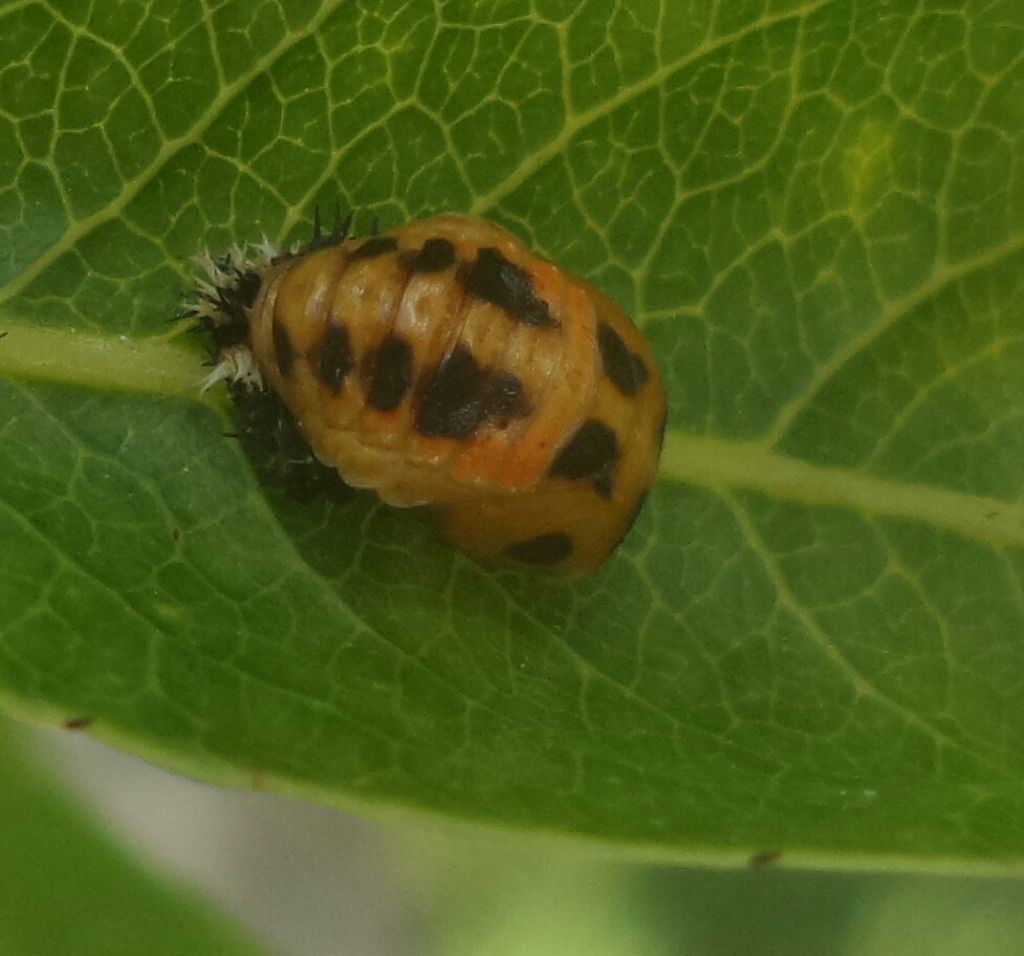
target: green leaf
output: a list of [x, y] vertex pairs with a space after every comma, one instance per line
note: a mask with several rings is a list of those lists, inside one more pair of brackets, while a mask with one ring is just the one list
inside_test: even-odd
[[163, 883], [107, 838], [28, 759], [10, 721], [0, 719], [0, 764], [3, 768], [3, 783], [0, 790], [0, 950], [7, 956], [65, 956], [105, 956], [112, 953], [143, 953], [171, 956], [184, 953], [230, 956], [265, 952], [224, 919], [177, 886]]
[[[691, 4], [544, 1], [224, 4], [211, 12], [188, 0], [141, 4], [8, 5], [0, 17], [0, 328], [0, 429], [0, 694], [14, 712], [45, 719], [92, 717], [94, 732], [195, 774], [276, 787], [343, 804], [411, 806], [478, 821], [590, 837], [660, 856], [739, 861], [760, 850], [828, 864], [1001, 867], [1024, 860], [1024, 109], [1024, 8], [1014, 0], [956, 7], [927, 1]], [[167, 320], [188, 284], [187, 258], [203, 245], [304, 236], [313, 207], [340, 204], [388, 225], [450, 208], [490, 215], [618, 297], [652, 338], [670, 389], [671, 418], [660, 481], [636, 529], [605, 570], [581, 584], [482, 570], [438, 541], [422, 515], [379, 507], [368, 497], [300, 505], [262, 483], [234, 441], [223, 400], [198, 396], [200, 346]]]

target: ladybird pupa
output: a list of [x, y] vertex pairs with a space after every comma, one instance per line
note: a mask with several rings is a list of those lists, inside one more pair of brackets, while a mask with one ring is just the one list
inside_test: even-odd
[[212, 334], [217, 362], [205, 385], [226, 380], [274, 390], [291, 412], [319, 461], [337, 470], [349, 485], [374, 489], [384, 501], [397, 506], [434, 505], [441, 511], [446, 532], [456, 545], [484, 563], [508, 562], [576, 574], [588, 574], [600, 566], [629, 531], [656, 477], [666, 413], [666, 395], [652, 348], [622, 309], [594, 285], [531, 253], [520, 239], [485, 219], [446, 213], [368, 237], [351, 237], [347, 219], [325, 236], [318, 227], [307, 246], [279, 255], [265, 242], [251, 258], [237, 248], [218, 259], [202, 259], [206, 275], [190, 310]]

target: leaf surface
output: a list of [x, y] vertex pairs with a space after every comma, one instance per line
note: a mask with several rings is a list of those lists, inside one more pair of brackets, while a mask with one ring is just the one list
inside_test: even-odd
[[[629, 2], [227, 3], [212, 11], [185, 0], [132, 5], [8, 4], [0, 16], [0, 372], [0, 694], [20, 714], [94, 717], [96, 731], [199, 775], [262, 782], [338, 802], [402, 804], [489, 823], [582, 835], [663, 854], [737, 859], [776, 848], [806, 860], [1003, 865], [1024, 859], [1024, 132], [1024, 14], [1018, 3], [788, 2], [730, 4]], [[388, 225], [450, 209], [489, 215], [620, 299], [653, 341], [670, 389], [670, 423], [659, 483], [633, 534], [605, 569], [581, 584], [486, 572], [440, 543], [422, 515], [379, 507], [368, 497], [300, 505], [261, 481], [235, 442], [222, 399], [200, 400], [201, 347], [168, 319], [188, 285], [188, 257], [203, 246], [304, 237], [313, 207], [339, 204]]]

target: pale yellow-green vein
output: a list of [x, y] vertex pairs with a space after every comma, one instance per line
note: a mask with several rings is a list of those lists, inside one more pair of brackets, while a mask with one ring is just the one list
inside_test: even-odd
[[187, 347], [185, 343], [164, 338], [137, 339], [77, 332], [69, 329], [48, 329], [15, 322], [2, 321], [0, 331], [5, 333], [0, 340], [0, 377], [22, 380], [76, 385], [106, 390], [119, 390], [155, 395], [199, 396], [199, 387], [203, 377], [202, 353]]
[[716, 37], [682, 57], [660, 66], [641, 80], [625, 85], [608, 98], [581, 112], [568, 115], [561, 131], [544, 146], [536, 150], [509, 174], [486, 193], [477, 197], [470, 211], [478, 215], [492, 209], [551, 160], [562, 154], [580, 130], [603, 118], [611, 115], [619, 108], [645, 92], [663, 85], [667, 78], [688, 64], [707, 56], [711, 52], [731, 45], [752, 32], [766, 29], [777, 23], [806, 16], [821, 7], [823, 3], [813, 2], [780, 14], [766, 15], [732, 34]]
[[741, 489], [759, 491], [776, 498], [813, 506], [840, 506], [854, 509], [870, 516], [890, 516], [922, 522], [999, 547], [1024, 547], [1024, 509], [1000, 500], [912, 482], [877, 477], [855, 469], [825, 467], [775, 453], [762, 442], [719, 439], [670, 431], [666, 438], [661, 470], [662, 477], [716, 490]]
[[40, 255], [32, 264], [0, 291], [0, 302], [12, 300], [54, 262], [93, 230], [106, 223], [122, 216], [126, 208], [151, 181], [156, 171], [160, 169], [184, 148], [201, 140], [202, 136], [221, 114], [222, 108], [255, 78], [263, 73], [289, 49], [317, 29], [320, 25], [335, 9], [335, 5], [327, 3], [305, 28], [286, 35], [280, 43], [263, 56], [253, 61], [249, 69], [233, 82], [225, 86], [189, 130], [180, 136], [165, 141], [151, 163], [137, 176], [124, 184], [122, 189], [112, 201], [94, 213], [72, 223], [61, 238]]
[[[662, 480], [684, 482], [716, 490], [743, 489], [759, 491], [776, 498], [816, 506], [844, 506], [875, 516], [902, 517], [948, 530], [997, 547], [1024, 547], [1024, 508], [996, 499], [933, 486], [877, 477], [857, 469], [824, 467], [776, 453], [764, 442], [715, 438], [668, 431], [661, 469]], [[201, 353], [189, 347], [179, 336], [136, 340], [55, 329], [42, 329], [19, 323], [2, 323], [7, 335], [0, 339], [0, 377], [200, 399], [199, 386], [204, 372]]]

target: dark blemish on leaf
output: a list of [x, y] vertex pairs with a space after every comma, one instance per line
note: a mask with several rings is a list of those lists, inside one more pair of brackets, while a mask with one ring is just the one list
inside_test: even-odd
[[371, 406], [380, 411], [392, 411], [398, 407], [411, 387], [413, 376], [413, 348], [407, 340], [392, 333], [373, 354], [371, 365], [371, 377], [368, 399]]
[[345, 326], [334, 322], [330, 322], [321, 345], [318, 372], [320, 380], [336, 395], [340, 391], [348, 375], [354, 367], [355, 362], [348, 330]]
[[547, 303], [536, 296], [531, 279], [526, 271], [506, 259], [498, 249], [487, 247], [479, 250], [476, 259], [468, 269], [465, 276], [466, 289], [473, 295], [505, 310], [514, 320], [539, 327], [551, 327], [559, 324], [550, 314]]
[[554, 565], [570, 557], [574, 548], [572, 538], [566, 533], [553, 532], [540, 535], [528, 540], [511, 545], [504, 549], [505, 556], [519, 562], [543, 566]]
[[756, 853], [751, 856], [749, 862], [752, 867], [760, 867], [776, 863], [781, 858], [783, 850], [774, 849], [772, 850], [767, 850]]
[[283, 377], [288, 378], [292, 373], [294, 366], [295, 355], [288, 331], [279, 320], [275, 318], [272, 324], [272, 334], [275, 353], [279, 369]]
[[91, 717], [80, 716], [64, 720], [62, 724], [63, 729], [70, 730], [78, 730], [85, 729], [92, 725], [95, 719]]
[[460, 345], [426, 376], [418, 406], [415, 427], [420, 434], [429, 437], [470, 438], [485, 421], [521, 417], [529, 412], [520, 378], [510, 373], [485, 370], [479, 366], [468, 348]]

